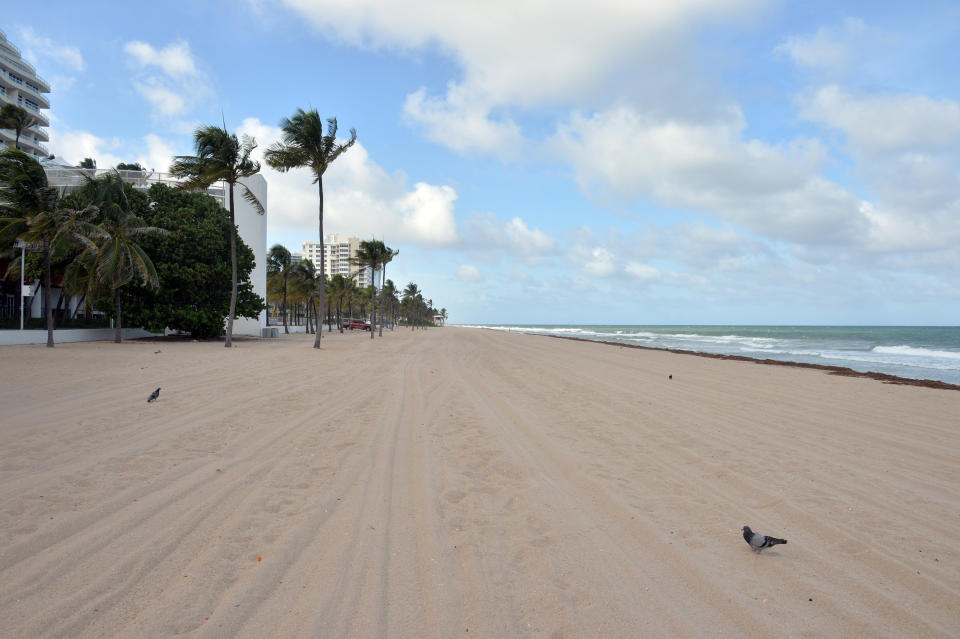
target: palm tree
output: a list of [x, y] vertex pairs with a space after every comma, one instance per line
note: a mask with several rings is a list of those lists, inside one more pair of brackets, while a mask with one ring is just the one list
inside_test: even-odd
[[287, 312], [288, 279], [292, 257], [290, 252], [283, 246], [279, 244], [275, 244], [269, 251], [267, 257], [267, 272], [278, 279], [279, 289], [282, 296], [282, 311], [284, 330], [285, 334], [289, 334]]
[[[385, 275], [386, 265], [394, 259], [399, 254], [399, 250], [394, 250], [387, 246], [383, 245], [383, 250], [380, 257], [381, 283], [381, 289], [385, 288], [385, 282], [386, 280]], [[379, 328], [380, 336], [382, 336], [383, 323], [382, 320]]]
[[94, 246], [90, 237], [102, 236], [102, 231], [89, 222], [96, 211], [96, 207], [87, 207], [81, 210], [60, 208], [60, 195], [56, 188], [49, 186], [44, 170], [37, 161], [21, 151], [14, 149], [5, 149], [0, 152], [0, 213], [0, 247], [10, 246], [16, 241], [21, 241], [29, 248], [43, 253], [44, 267], [43, 285], [44, 289], [44, 312], [47, 331], [47, 347], [54, 347], [53, 332], [54, 328], [51, 295], [51, 257], [54, 249], [71, 242], [78, 242], [88, 248]]
[[446, 320], [448, 316], [447, 311], [444, 307], [440, 310], [440, 314], [442, 319], [442, 324], [445, 325]]
[[405, 288], [402, 294], [404, 303], [407, 308], [406, 312], [408, 321], [410, 324], [412, 331], [414, 327], [414, 321], [413, 319], [416, 314], [416, 301], [420, 296], [420, 292], [419, 288], [416, 284], [411, 282]]
[[395, 309], [397, 302], [397, 290], [393, 281], [389, 279], [386, 279], [383, 284], [381, 292], [382, 303], [389, 313], [391, 331], [394, 327], [395, 317]]
[[292, 267], [293, 287], [298, 297], [305, 303], [307, 323], [307, 332], [311, 333], [311, 312], [316, 323], [313, 330], [315, 333], [319, 325], [319, 317], [316, 312], [316, 303], [319, 293], [319, 277], [313, 262], [308, 259], [303, 259]]
[[[336, 118], [327, 119], [327, 133], [325, 134], [322, 120], [315, 109], [306, 112], [302, 109], [298, 109], [291, 118], [284, 118], [280, 124], [283, 133], [282, 142], [274, 143], [265, 153], [265, 160], [269, 166], [279, 171], [284, 172], [297, 168], [309, 168], [312, 172], [319, 191], [319, 236], [322, 243], [324, 238], [323, 225], [323, 175], [331, 163], [356, 142], [356, 129], [350, 129], [350, 139], [343, 143], [338, 144], [336, 139], [337, 125]], [[323, 307], [326, 281], [324, 261], [320, 260], [320, 316], [323, 316]], [[318, 331], [314, 343], [314, 348], [320, 348], [322, 331]]]
[[[96, 247], [89, 247], [83, 252], [94, 255], [92, 262], [93, 267], [89, 285], [95, 291], [94, 284], [111, 293], [115, 307], [115, 343], [122, 343], [122, 319], [121, 288], [135, 279], [153, 290], [159, 287], [159, 279], [151, 259], [137, 243], [137, 238], [170, 234], [166, 229], [148, 226], [132, 213], [126, 194], [126, 186], [118, 173], [104, 175], [97, 179], [90, 179], [78, 193], [79, 197], [97, 207], [100, 213], [101, 240]], [[81, 254], [77, 261], [88, 264], [90, 259]]]
[[234, 193], [235, 185], [239, 184], [242, 188], [242, 196], [262, 215], [265, 211], [263, 205], [249, 187], [239, 180], [259, 173], [260, 165], [250, 157], [256, 146], [254, 139], [244, 135], [239, 141], [235, 134], [228, 133], [225, 127], [209, 125], [196, 128], [194, 135], [196, 156], [177, 156], [170, 168], [171, 175], [186, 179], [177, 187], [182, 190], [205, 190], [216, 182], [227, 182], [229, 190], [230, 239], [232, 278], [231, 299], [226, 331], [225, 347], [232, 347], [232, 329], [236, 309], [238, 285]]
[[376, 315], [376, 271], [383, 263], [388, 250], [383, 242], [378, 240], [365, 240], [360, 242], [355, 256], [351, 258], [349, 262], [360, 265], [370, 270], [371, 292], [370, 300], [372, 305], [371, 314], [371, 340], [374, 336], [374, 329], [373, 324], [377, 322]]
[[348, 287], [347, 282], [354, 282], [338, 273], [332, 276], [326, 288], [326, 291], [330, 298], [332, 306], [335, 306], [337, 319], [340, 333], [343, 333], [342, 318], [342, 304], [347, 292]]
[[5, 129], [13, 129], [16, 134], [15, 148], [19, 149], [19, 140], [23, 131], [38, 123], [38, 119], [30, 114], [27, 110], [18, 105], [7, 103], [0, 110], [0, 128]]

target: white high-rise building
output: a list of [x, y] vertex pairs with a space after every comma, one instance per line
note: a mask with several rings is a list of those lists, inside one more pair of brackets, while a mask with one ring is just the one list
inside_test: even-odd
[[360, 287], [366, 287], [371, 285], [372, 275], [369, 268], [365, 268], [361, 265], [351, 263], [350, 259], [356, 257], [360, 241], [357, 237], [330, 234], [325, 237], [324, 243], [309, 241], [303, 242], [302, 247], [303, 258], [311, 260], [319, 269], [320, 260], [323, 260], [325, 274], [328, 279], [338, 273], [345, 277], [354, 279]]
[[[49, 101], [44, 94], [50, 93], [50, 84], [38, 76], [34, 67], [22, 59], [19, 49], [7, 40], [5, 33], [0, 30], [0, 105], [8, 103], [21, 106], [36, 120], [35, 124], [22, 131], [19, 141], [20, 150], [38, 159], [49, 157], [49, 149], [42, 143], [49, 140], [48, 134], [42, 127], [49, 126], [49, 118], [40, 111], [51, 108]], [[16, 131], [9, 129], [0, 129], [0, 142], [9, 147], [14, 147], [16, 143]]]

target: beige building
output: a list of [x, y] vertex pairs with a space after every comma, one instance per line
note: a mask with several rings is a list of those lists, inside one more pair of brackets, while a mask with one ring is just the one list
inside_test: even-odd
[[[4, 33], [0, 30], [0, 105], [7, 103], [21, 106], [36, 120], [35, 124], [22, 131], [19, 141], [20, 150], [38, 159], [50, 156], [48, 148], [42, 143], [49, 140], [48, 134], [42, 127], [49, 126], [49, 119], [41, 110], [49, 109], [50, 103], [45, 94], [51, 93], [49, 83], [37, 75], [34, 67], [22, 59], [19, 49], [9, 42]], [[15, 130], [0, 129], [0, 145], [14, 147], [16, 140]]]
[[370, 286], [372, 277], [368, 269], [356, 264], [351, 264], [350, 259], [355, 257], [359, 248], [360, 238], [335, 234], [328, 234], [325, 239], [324, 243], [309, 241], [302, 242], [302, 253], [303, 259], [308, 259], [318, 266], [323, 259], [325, 275], [329, 278], [336, 274], [340, 274], [346, 277], [354, 279], [360, 287]]

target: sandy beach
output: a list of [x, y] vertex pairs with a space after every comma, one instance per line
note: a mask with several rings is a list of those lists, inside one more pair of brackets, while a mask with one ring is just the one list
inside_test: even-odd
[[[475, 329], [447, 327], [414, 332], [404, 329], [372, 341], [365, 332], [332, 336], [318, 353], [305, 335], [236, 343], [143, 341], [0, 348], [0, 606], [3, 637], [730, 637], [957, 637], [960, 628], [960, 392], [830, 375], [823, 371], [720, 360]], [[744, 524], [790, 542], [756, 555], [740, 537]], [[160, 399], [148, 405], [146, 398], [159, 385]]]

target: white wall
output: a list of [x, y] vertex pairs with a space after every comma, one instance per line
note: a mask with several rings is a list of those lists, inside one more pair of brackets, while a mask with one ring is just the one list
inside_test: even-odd
[[[243, 241], [254, 251], [255, 265], [250, 277], [254, 292], [265, 300], [267, 295], [266, 277], [267, 235], [267, 182], [262, 175], [258, 174], [242, 180], [258, 198], [266, 210], [263, 215], [259, 215], [254, 207], [242, 197], [242, 188], [237, 188], [234, 195], [235, 217], [239, 234]], [[266, 326], [266, 311], [262, 311], [258, 319], [235, 318], [233, 331], [234, 335], [260, 335], [260, 329]], [[225, 201], [225, 208], [229, 208], [229, 201]]]

